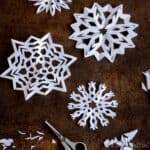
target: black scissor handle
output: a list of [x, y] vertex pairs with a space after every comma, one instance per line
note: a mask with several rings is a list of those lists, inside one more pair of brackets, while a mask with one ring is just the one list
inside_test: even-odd
[[85, 144], [81, 142], [78, 142], [75, 147], [76, 149], [77, 150], [87, 150], [87, 148]]

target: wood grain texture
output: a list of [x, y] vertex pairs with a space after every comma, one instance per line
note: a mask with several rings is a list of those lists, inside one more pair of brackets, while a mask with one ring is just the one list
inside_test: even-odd
[[[37, 130], [43, 131], [46, 135], [44, 141], [33, 143], [37, 146], [34, 150], [59, 150], [59, 144], [53, 145], [50, 139], [55, 138], [49, 130], [44, 126], [43, 121], [46, 119], [50, 121], [62, 134], [74, 141], [84, 141], [88, 146], [88, 150], [104, 150], [103, 141], [106, 138], [116, 136], [133, 129], [138, 128], [139, 132], [134, 141], [136, 145], [135, 149], [146, 149], [150, 150], [150, 100], [140, 87], [140, 82], [145, 79], [141, 73], [150, 67], [150, 0], [96, 0], [99, 4], [104, 5], [110, 2], [114, 7], [120, 4], [124, 4], [124, 12], [132, 15], [132, 21], [140, 25], [136, 31], [138, 32], [139, 36], [134, 39], [136, 46], [134, 49], [127, 49], [125, 56], [118, 56], [114, 64], [112, 64], [105, 60], [98, 62], [92, 57], [84, 59], [82, 51], [75, 48], [75, 42], [67, 38], [73, 32], [69, 25], [74, 22], [73, 13], [75, 12], [79, 13], [82, 12], [84, 7], [91, 7], [95, 0], [73, 0], [73, 2], [70, 6], [71, 10], [63, 10], [62, 13], [58, 13], [53, 17], [49, 14], [42, 13], [37, 16], [35, 12], [36, 9], [30, 1], [26, 0], [0, 0], [0, 72], [3, 72], [8, 66], [6, 58], [13, 52], [10, 40], [12, 38], [17, 40], [24, 41], [31, 35], [41, 37], [47, 33], [50, 32], [55, 43], [63, 44], [66, 52], [79, 58], [78, 61], [74, 64], [71, 67], [72, 76], [66, 81], [68, 92], [64, 93], [53, 91], [47, 96], [41, 96], [37, 95], [32, 97], [28, 102], [24, 102], [24, 97], [22, 92], [13, 91], [11, 81], [0, 78], [0, 138], [7, 137], [14, 138], [16, 147], [17, 150], [28, 150], [31, 143], [24, 140], [21, 136], [16, 133], [18, 129], [33, 133]], [[114, 92], [119, 103], [119, 107], [116, 110], [118, 115], [114, 120], [110, 120], [110, 124], [105, 128], [100, 127], [96, 132], [90, 131], [88, 127], [84, 128], [80, 128], [70, 117], [67, 108], [70, 93], [80, 84], [87, 84], [87, 82], [92, 80], [98, 82], [105, 82], [109, 89]]]

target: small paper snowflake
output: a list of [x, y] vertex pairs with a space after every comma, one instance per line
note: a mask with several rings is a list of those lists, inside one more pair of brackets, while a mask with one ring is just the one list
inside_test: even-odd
[[62, 45], [60, 45], [53, 43], [52, 39], [50, 34], [49, 33], [44, 36], [45, 37], [39, 38], [32, 36], [30, 36], [25, 42], [15, 41], [17, 40], [12, 40], [12, 44], [14, 49], [14, 53], [8, 58], [9, 67], [5, 72], [1, 74], [1, 77], [9, 79], [13, 81], [13, 88], [16, 90], [24, 91], [24, 95], [26, 100], [30, 98], [35, 94], [47, 95], [49, 93], [53, 90], [62, 91], [62, 92], [66, 92], [66, 86], [64, 81], [68, 78], [71, 74], [69, 70], [69, 66], [76, 60], [76, 58], [70, 55], [64, 53], [64, 50]]
[[90, 126], [91, 129], [94, 130], [98, 128], [97, 125], [99, 120], [103, 127], [108, 125], [109, 122], [107, 118], [105, 117], [109, 117], [113, 118], [116, 117], [116, 113], [111, 110], [111, 108], [115, 108], [118, 107], [118, 104], [116, 100], [111, 100], [114, 95], [115, 94], [111, 91], [107, 93], [105, 93], [106, 88], [105, 84], [99, 84], [99, 87], [97, 91], [96, 88], [96, 83], [91, 81], [92, 82], [88, 83], [89, 87], [88, 88], [88, 92], [85, 87], [85, 86], [82, 85], [78, 87], [78, 92], [79, 90], [80, 94], [78, 94], [74, 92], [73, 91], [70, 97], [70, 98], [74, 100], [74, 103], [69, 103], [68, 105], [68, 109], [71, 110], [75, 110], [75, 112], [71, 114], [71, 118], [72, 116], [73, 120], [80, 117], [82, 118], [78, 121], [79, 126], [85, 127], [88, 122], [89, 122]]
[[114, 8], [110, 5], [109, 4], [103, 7], [98, 4], [99, 3], [94, 3], [92, 7], [93, 8], [84, 8], [84, 12], [81, 14], [75, 13], [74, 15], [76, 22], [71, 25], [71, 26], [74, 31], [74, 32], [69, 38], [76, 41], [76, 48], [83, 49], [84, 51], [84, 57], [96, 56], [97, 61], [103, 60], [101, 59], [106, 58], [111, 62], [114, 63], [117, 54], [119, 54], [123, 55], [125, 52], [125, 48], [134, 48], [135, 46], [133, 42], [132, 43], [132, 38], [136, 37], [137, 35], [133, 30], [138, 27], [138, 25], [134, 23], [130, 22], [130, 15], [126, 14], [123, 13], [123, 5], [120, 5]]
[[38, 14], [44, 11], [47, 13], [50, 11], [51, 15], [54, 16], [57, 9], [60, 13], [61, 12], [61, 8], [68, 9], [70, 9], [67, 3], [72, 2], [72, 0], [30, 0], [28, 1], [32, 1], [36, 3], [33, 5], [38, 6], [37, 13]]
[[116, 137], [112, 139], [106, 139], [104, 142], [104, 146], [107, 148], [114, 145], [114, 144], [118, 146], [119, 148], [120, 146], [120, 150], [133, 150], [133, 143], [131, 143], [131, 139], [132, 141], [133, 139], [136, 135], [138, 131], [137, 129], [132, 131], [131, 131], [127, 133], [125, 133], [122, 135], [121, 136], [120, 140]]

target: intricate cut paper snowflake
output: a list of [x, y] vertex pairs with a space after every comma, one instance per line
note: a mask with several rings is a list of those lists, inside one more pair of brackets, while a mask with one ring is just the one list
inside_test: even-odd
[[132, 131], [131, 131], [127, 133], [125, 133], [122, 135], [121, 136], [120, 140], [117, 138], [116, 137], [110, 140], [108, 139], [107, 138], [104, 142], [104, 146], [107, 148], [114, 145], [115, 144], [120, 147], [120, 150], [133, 150], [133, 143], [131, 143], [131, 139], [132, 141], [133, 139], [136, 135], [138, 131], [137, 129]]
[[97, 125], [99, 120], [100, 122], [103, 127], [108, 125], [109, 122], [107, 118], [105, 117], [109, 117], [114, 118], [116, 115], [117, 114], [110, 109], [118, 107], [118, 104], [116, 100], [111, 100], [111, 99], [114, 95], [115, 94], [111, 91], [107, 93], [105, 93], [106, 88], [105, 84], [99, 84], [99, 87], [97, 91], [96, 88], [96, 84], [95, 82], [91, 82], [89, 83], [88, 92], [85, 87], [85, 86], [82, 85], [78, 87], [78, 92], [79, 90], [80, 94], [78, 94], [74, 92], [71, 94], [70, 98], [74, 100], [74, 103], [69, 103], [68, 105], [68, 109], [71, 110], [75, 110], [75, 112], [71, 114], [71, 118], [72, 116], [73, 120], [80, 117], [82, 118], [78, 121], [78, 123], [79, 125], [85, 127], [89, 120], [90, 128], [93, 130], [97, 129]]
[[69, 66], [76, 60], [76, 58], [70, 55], [64, 53], [64, 50], [62, 45], [60, 45], [53, 43], [52, 39], [50, 34], [49, 33], [44, 36], [45, 37], [39, 38], [32, 36], [30, 36], [25, 42], [15, 41], [17, 40], [12, 40], [12, 44], [14, 49], [14, 53], [8, 58], [9, 67], [5, 72], [1, 74], [1, 77], [9, 79], [13, 81], [13, 88], [16, 90], [24, 91], [25, 99], [27, 100], [37, 93], [37, 94], [46, 95], [53, 90], [62, 91], [62, 92], [66, 92], [66, 86], [64, 81], [68, 78], [71, 74], [69, 70]]
[[61, 12], [61, 8], [68, 9], [70, 9], [67, 3], [72, 2], [72, 0], [29, 0], [35, 2], [35, 4], [33, 5], [38, 6], [37, 13], [38, 14], [44, 11], [47, 13], [50, 11], [51, 15], [54, 16], [57, 9], [60, 13]]
[[75, 13], [74, 16], [76, 20], [76, 23], [73, 23], [71, 26], [74, 31], [74, 32], [69, 38], [76, 41], [76, 48], [83, 49], [84, 51], [84, 57], [86, 57], [95, 56], [98, 61], [99, 61], [105, 57], [106, 58], [111, 62], [113, 63], [115, 60], [117, 54], [119, 54], [123, 55], [125, 52], [125, 48], [134, 48], [135, 46], [133, 42], [132, 43], [132, 38], [136, 37], [137, 35], [133, 30], [138, 27], [138, 25], [134, 23], [130, 22], [130, 15], [126, 14], [123, 13], [123, 5], [120, 5], [114, 8], [110, 5], [109, 4], [103, 7], [96, 3], [94, 3], [92, 7], [93, 8], [84, 8], [84, 13], [80, 14]]

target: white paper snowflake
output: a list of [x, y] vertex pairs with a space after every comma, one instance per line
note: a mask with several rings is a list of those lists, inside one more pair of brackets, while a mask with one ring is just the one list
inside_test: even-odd
[[24, 95], [26, 100], [30, 98], [35, 94], [47, 95], [49, 93], [53, 90], [62, 91], [62, 92], [66, 92], [66, 86], [64, 81], [71, 75], [69, 68], [69, 67], [76, 59], [76, 58], [70, 55], [64, 53], [64, 50], [62, 45], [60, 45], [53, 43], [52, 39], [50, 34], [49, 33], [44, 36], [45, 37], [39, 38], [32, 36], [30, 36], [25, 42], [15, 41], [17, 40], [12, 40], [12, 44], [14, 49], [14, 53], [8, 58], [9, 67], [5, 72], [1, 74], [1, 77], [9, 79], [13, 81], [13, 88], [16, 90], [24, 91]]
[[57, 9], [60, 13], [61, 12], [61, 8], [68, 9], [70, 9], [67, 3], [72, 2], [72, 0], [30, 0], [28, 1], [32, 1], [36, 3], [33, 5], [38, 6], [37, 13], [38, 14], [44, 11], [47, 13], [50, 12], [52, 16], [54, 16]]
[[88, 83], [89, 87], [88, 88], [88, 92], [85, 87], [85, 86], [82, 85], [78, 87], [78, 90], [80, 94], [78, 94], [74, 92], [73, 91], [70, 97], [70, 98], [74, 100], [74, 103], [69, 103], [68, 105], [68, 109], [70, 110], [74, 110], [76, 111], [72, 113], [71, 116], [73, 119], [73, 120], [80, 117], [82, 118], [78, 121], [79, 126], [85, 127], [88, 123], [89, 121], [90, 127], [93, 131], [94, 130], [98, 128], [97, 125], [99, 120], [103, 127], [108, 125], [109, 121], [106, 117], [110, 117], [112, 118], [116, 117], [116, 113], [111, 110], [111, 108], [115, 108], [118, 107], [118, 104], [116, 100], [111, 100], [114, 95], [115, 94], [111, 91], [107, 93], [105, 92], [106, 88], [105, 84], [99, 84], [98, 90], [96, 90], [96, 83], [91, 81], [92, 82]]
[[74, 32], [69, 38], [76, 41], [76, 48], [83, 49], [84, 51], [84, 57], [85, 57], [95, 56], [98, 62], [99, 61], [104, 58], [107, 58], [110, 62], [114, 63], [117, 54], [119, 54], [123, 55], [125, 52], [125, 48], [134, 48], [135, 46], [131, 39], [138, 35], [133, 31], [133, 30], [138, 27], [138, 25], [134, 23], [130, 22], [130, 15], [126, 14], [123, 13], [123, 5], [120, 5], [114, 8], [110, 5], [109, 4], [103, 7], [98, 4], [99, 3], [94, 3], [92, 7], [93, 8], [84, 8], [84, 12], [80, 14], [76, 13], [74, 15], [76, 22], [71, 25], [72, 29], [74, 30]]
[[114, 145], [115, 143], [119, 148], [120, 146], [120, 150], [133, 150], [133, 143], [131, 143], [131, 142], [136, 135], [138, 131], [137, 129], [132, 131], [131, 131], [127, 133], [123, 133], [125, 134], [121, 135], [121, 138], [119, 139], [116, 137], [112, 139], [106, 139], [104, 142], [104, 146], [107, 148]]

